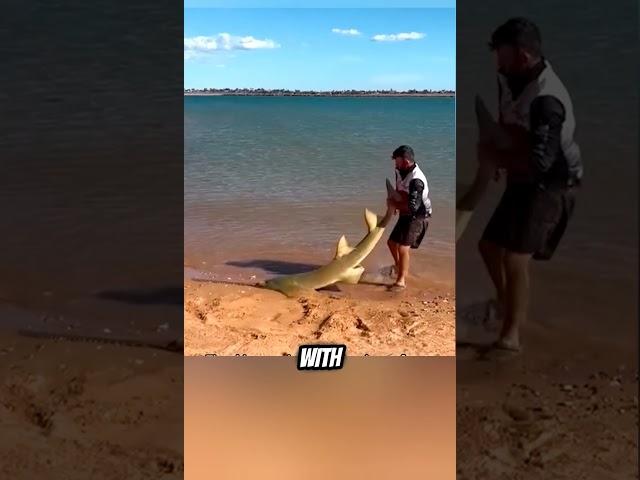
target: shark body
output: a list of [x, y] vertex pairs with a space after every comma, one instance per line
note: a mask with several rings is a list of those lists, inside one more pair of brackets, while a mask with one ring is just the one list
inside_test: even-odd
[[508, 150], [514, 146], [508, 133], [496, 120], [481, 97], [476, 94], [475, 101], [475, 111], [478, 129], [479, 139], [480, 143], [484, 143], [492, 145], [499, 150]]
[[360, 263], [370, 254], [382, 236], [387, 225], [394, 213], [394, 209], [388, 208], [384, 217], [378, 221], [377, 214], [365, 209], [365, 220], [369, 231], [362, 240], [354, 247], [349, 246], [345, 236], [341, 237], [338, 242], [334, 259], [328, 264], [310, 272], [280, 277], [266, 281], [263, 286], [266, 288], [278, 291], [290, 297], [295, 296], [305, 291], [316, 290], [340, 282], [351, 284], [357, 284], [365, 270]]
[[[462, 199], [458, 204], [456, 211], [456, 243], [460, 238], [471, 220], [475, 208], [484, 194], [489, 183], [495, 174], [496, 166], [490, 163], [483, 162], [479, 162], [479, 166], [473, 183]], [[484, 102], [481, 97], [475, 96], [475, 111], [478, 129], [479, 144], [490, 145], [498, 150], [506, 151], [513, 147], [513, 142], [507, 131], [496, 121]]]
[[388, 179], [386, 179], [386, 182], [387, 196], [394, 201], [400, 201], [402, 197], [401, 196], [400, 194], [394, 187]]

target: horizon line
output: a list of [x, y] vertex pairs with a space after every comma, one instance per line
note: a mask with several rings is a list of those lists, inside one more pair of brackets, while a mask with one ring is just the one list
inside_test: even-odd
[[356, 89], [352, 88], [344, 89], [339, 89], [335, 88], [331, 89], [307, 89], [275, 88], [253, 87], [184, 87], [183, 91], [192, 90], [202, 91], [206, 90], [213, 91], [223, 91], [227, 90], [242, 91], [265, 91], [269, 92], [276, 91], [303, 92], [352, 92], [350, 91], [360, 92], [367, 91], [372, 92], [385, 91], [408, 92], [410, 91], [423, 92], [427, 91], [432, 92], [455, 92], [455, 89], [443, 88], [438, 89], [428, 88], [412, 88], [399, 90], [394, 88], [378, 89]]

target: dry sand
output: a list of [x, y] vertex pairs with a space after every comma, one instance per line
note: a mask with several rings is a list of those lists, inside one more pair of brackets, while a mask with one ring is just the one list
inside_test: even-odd
[[455, 300], [452, 289], [440, 286], [424, 287], [410, 287], [404, 292], [390, 293], [381, 285], [340, 285], [339, 291], [322, 291], [292, 300], [277, 292], [248, 286], [187, 280], [185, 286], [185, 355], [238, 355], [297, 355], [298, 345], [312, 343], [338, 343], [347, 345], [347, 355], [356, 356], [368, 355], [377, 356], [392, 355], [455, 356]]
[[173, 353], [150, 349], [76, 342], [34, 339], [3, 333], [0, 337], [0, 421], [2, 432], [0, 443], [0, 477], [16, 479], [48, 478], [53, 479], [183, 479], [183, 358]]

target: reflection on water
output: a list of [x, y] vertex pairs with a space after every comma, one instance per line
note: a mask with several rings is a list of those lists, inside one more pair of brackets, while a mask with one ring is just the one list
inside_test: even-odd
[[[129, 19], [140, 16], [139, 6], [122, 7], [100, 2], [73, 9], [41, 6], [38, 12], [24, 10], [24, 21], [34, 26], [28, 39], [16, 46], [6, 69], [8, 85], [0, 99], [4, 128], [0, 142], [2, 165], [0, 173], [0, 300], [36, 310], [82, 313], [87, 323], [99, 319], [127, 324], [127, 316], [147, 315], [137, 307], [114, 307], [111, 302], [90, 303], [96, 291], [110, 289], [149, 289], [175, 285], [181, 279], [182, 237], [182, 126], [175, 122], [182, 110], [182, 98], [171, 85], [182, 86], [181, 51], [172, 34], [178, 32], [156, 10], [145, 13], [157, 23], [157, 29], [132, 33]], [[56, 48], [55, 65], [46, 63], [48, 50]], [[126, 56], [113, 52], [142, 51], [146, 54]], [[86, 14], [97, 20], [84, 29]], [[55, 39], [48, 31], [55, 24]], [[33, 52], [44, 53], [40, 59], [33, 56]]]

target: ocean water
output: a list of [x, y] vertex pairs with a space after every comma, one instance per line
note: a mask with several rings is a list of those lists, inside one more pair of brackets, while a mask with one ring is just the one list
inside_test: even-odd
[[[201, 97], [184, 98], [184, 180], [185, 264], [214, 273], [226, 272], [231, 278], [242, 277], [242, 269], [230, 271], [228, 267], [258, 266], [267, 262], [281, 262], [284, 267], [289, 259], [310, 263], [325, 261], [341, 235], [345, 234], [353, 245], [366, 233], [363, 215], [365, 207], [383, 215], [386, 195], [385, 178], [393, 179], [392, 151], [401, 144], [413, 146], [418, 163], [427, 175], [434, 211], [427, 238], [416, 254], [416, 274], [426, 273], [434, 264], [445, 270], [453, 270], [454, 233], [453, 210], [455, 191], [455, 100], [451, 98], [338, 98], [316, 97]], [[390, 257], [382, 240], [370, 258], [377, 264], [390, 264]], [[255, 275], [279, 273], [276, 269], [252, 269]]]

